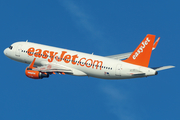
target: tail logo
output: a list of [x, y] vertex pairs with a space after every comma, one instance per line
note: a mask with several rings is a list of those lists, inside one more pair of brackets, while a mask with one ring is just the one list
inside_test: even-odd
[[142, 50], [145, 49], [145, 48], [148, 44], [150, 41], [148, 37], [147, 36], [146, 40], [141, 43], [142, 44], [139, 48], [135, 53], [133, 56], [134, 61], [138, 56], [140, 54], [144, 51]]

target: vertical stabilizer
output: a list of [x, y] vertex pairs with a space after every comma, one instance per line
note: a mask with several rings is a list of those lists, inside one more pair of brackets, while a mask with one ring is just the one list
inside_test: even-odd
[[155, 35], [147, 34], [147, 35], [139, 45], [130, 56], [128, 59], [122, 61], [129, 63], [142, 66], [147, 67], [148, 67], [150, 59], [153, 46], [153, 44], [155, 39]]

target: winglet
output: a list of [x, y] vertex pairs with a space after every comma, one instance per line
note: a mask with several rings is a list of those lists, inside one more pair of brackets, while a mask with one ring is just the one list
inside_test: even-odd
[[28, 68], [32, 69], [34, 65], [36, 58], [34, 58], [34, 59], [31, 63]]
[[139, 45], [130, 56], [128, 59], [122, 61], [129, 63], [142, 66], [147, 67], [148, 67], [151, 55], [153, 44], [155, 39], [155, 35], [147, 34], [147, 35]]
[[153, 43], [153, 47], [152, 49], [153, 51], [156, 47], [160, 39], [160, 37], [158, 37], [158, 38], [154, 44]]

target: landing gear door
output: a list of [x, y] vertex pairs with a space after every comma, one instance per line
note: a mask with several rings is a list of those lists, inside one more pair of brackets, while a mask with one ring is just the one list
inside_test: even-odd
[[20, 43], [17, 47], [16, 52], [15, 50], [15, 55], [18, 57], [20, 57], [20, 53], [22, 49], [22, 45]]
[[122, 65], [120, 64], [119, 63], [116, 67], [115, 75], [120, 76], [121, 75]]

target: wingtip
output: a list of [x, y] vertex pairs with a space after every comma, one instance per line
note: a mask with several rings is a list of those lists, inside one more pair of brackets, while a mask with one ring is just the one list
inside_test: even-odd
[[160, 39], [160, 37], [158, 37], [158, 38], [154, 44], [153, 45], [153, 51], [155, 49]]

